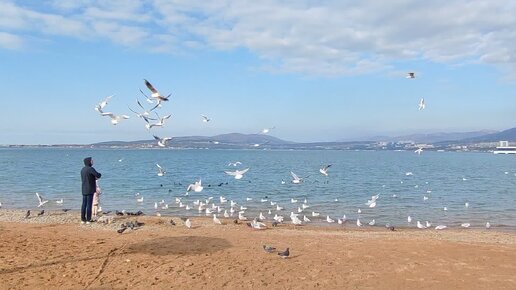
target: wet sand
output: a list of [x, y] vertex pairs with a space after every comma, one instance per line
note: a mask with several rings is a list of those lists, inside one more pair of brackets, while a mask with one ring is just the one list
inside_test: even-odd
[[[97, 224], [80, 225], [77, 213], [51, 213], [25, 220], [21, 211], [0, 210], [0, 289], [254, 289], [516, 289], [516, 233], [479, 229], [430, 230], [398, 229], [393, 232], [383, 228], [351, 228], [282, 225], [263, 231], [253, 230], [243, 223], [234, 225], [232, 220], [222, 219], [227, 225], [214, 225], [209, 218], [193, 218], [194, 229], [187, 229], [175, 216], [176, 227], [169, 224], [171, 217], [119, 217], [110, 225]], [[265, 244], [274, 246], [281, 250], [290, 247], [291, 257], [282, 260], [276, 253], [268, 254], [261, 247]], [[146, 223], [141, 228], [117, 234], [120, 223], [135, 220]]]

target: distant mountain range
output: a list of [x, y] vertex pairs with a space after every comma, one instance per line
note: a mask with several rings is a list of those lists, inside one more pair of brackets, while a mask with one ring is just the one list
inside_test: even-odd
[[[438, 144], [442, 146], [449, 144], [461, 144], [466, 145], [475, 143], [494, 142], [505, 140], [512, 142], [516, 142], [516, 128], [500, 131], [502, 132], [488, 130], [471, 132], [440, 133], [428, 134], [416, 134], [393, 137], [375, 137], [365, 141], [356, 141], [316, 142], [311, 142], [305, 143], [286, 141], [269, 135], [259, 134], [247, 134], [235, 133], [223, 134], [210, 137], [204, 136], [196, 136], [174, 137], [169, 144], [171, 147], [182, 148], [208, 148], [231, 149], [253, 148], [257, 149], [262, 148], [293, 149], [357, 149], [372, 148], [373, 144], [380, 141], [385, 142], [390, 142], [411, 141], [417, 143]], [[156, 140], [140, 140], [138, 141], [113, 141], [96, 143], [90, 145], [97, 146], [141, 146], [156, 147]]]
[[447, 133], [443, 132], [427, 134], [415, 134], [405, 135], [393, 137], [382, 136], [378, 136], [367, 138], [367, 140], [376, 141], [389, 142], [412, 141], [418, 143], [434, 143], [446, 141], [455, 141], [474, 138], [488, 135], [496, 133], [499, 133], [499, 131], [489, 130], [482, 130], [484, 131], [462, 132], [457, 132]]

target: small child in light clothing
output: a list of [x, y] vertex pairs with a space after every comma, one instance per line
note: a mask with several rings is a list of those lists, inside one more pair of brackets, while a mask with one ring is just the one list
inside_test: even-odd
[[93, 197], [92, 208], [92, 216], [96, 218], [97, 216], [100, 201], [101, 189], [97, 179], [96, 184], [96, 190]]

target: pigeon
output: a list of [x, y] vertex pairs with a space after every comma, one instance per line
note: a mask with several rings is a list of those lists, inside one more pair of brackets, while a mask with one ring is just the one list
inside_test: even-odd
[[278, 254], [280, 257], [285, 259], [285, 258], [289, 257], [290, 254], [289, 249], [288, 247], [284, 252], [279, 252]]
[[270, 253], [274, 252], [276, 249], [275, 247], [271, 246], [263, 245], [263, 248], [265, 252]]
[[26, 219], [30, 217], [31, 212], [29, 209], [26, 213], [25, 217]]
[[45, 210], [41, 210], [37, 215], [38, 216], [40, 216], [44, 214], [45, 212]]
[[121, 234], [128, 228], [124, 226], [124, 227], [121, 228], [117, 230], [117, 233]]
[[170, 224], [173, 226], [177, 225], [176, 224], [172, 218], [170, 221]]
[[328, 169], [333, 165], [330, 164], [328, 165], [327, 165], [319, 169], [319, 172], [325, 176], [328, 176], [328, 172], [327, 174]]
[[406, 78], [409, 79], [414, 79], [415, 77], [415, 72], [409, 72], [406, 74]]

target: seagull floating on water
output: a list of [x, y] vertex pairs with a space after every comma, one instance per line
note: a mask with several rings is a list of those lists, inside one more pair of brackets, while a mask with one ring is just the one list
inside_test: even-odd
[[158, 171], [157, 175], [161, 177], [162, 176], [164, 176], [166, 172], [164, 168], [158, 164], [156, 163], [157, 168], [158, 166]]

